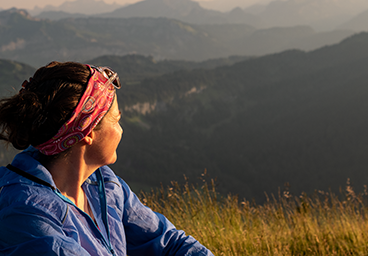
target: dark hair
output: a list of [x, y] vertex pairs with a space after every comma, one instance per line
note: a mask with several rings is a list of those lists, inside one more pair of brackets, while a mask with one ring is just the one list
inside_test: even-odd
[[63, 124], [69, 119], [79, 100], [83, 94], [90, 76], [90, 71], [86, 65], [74, 62], [52, 62], [46, 66], [39, 68], [24, 89], [19, 93], [11, 97], [0, 100], [0, 139], [12, 144], [17, 149], [24, 149], [31, 145], [36, 146], [45, 142], [54, 136]]

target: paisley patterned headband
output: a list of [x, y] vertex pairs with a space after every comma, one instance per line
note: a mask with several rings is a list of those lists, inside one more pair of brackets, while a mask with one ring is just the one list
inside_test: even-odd
[[115, 88], [120, 89], [121, 85], [117, 73], [106, 67], [98, 67], [87, 65], [86, 66], [90, 69], [91, 75], [84, 93], [72, 114], [71, 118], [60, 128], [56, 135], [49, 140], [35, 147], [42, 153], [46, 155], [54, 155], [62, 152], [78, 143], [94, 129], [108, 111], [114, 98], [115, 92]]

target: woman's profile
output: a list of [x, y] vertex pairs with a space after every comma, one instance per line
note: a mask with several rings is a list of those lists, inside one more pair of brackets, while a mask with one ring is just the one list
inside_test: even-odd
[[72, 62], [53, 62], [36, 70], [33, 77], [23, 83], [20, 92], [11, 97], [0, 100], [0, 139], [23, 151], [15, 156], [11, 164], [5, 167], [0, 167], [0, 255], [131, 255], [214, 255], [192, 237], [177, 229], [162, 215], [144, 206], [124, 181], [107, 166], [117, 160], [116, 149], [123, 135], [123, 130], [119, 122], [121, 114], [119, 110], [116, 92], [121, 86], [117, 73], [106, 67], [100, 67]]

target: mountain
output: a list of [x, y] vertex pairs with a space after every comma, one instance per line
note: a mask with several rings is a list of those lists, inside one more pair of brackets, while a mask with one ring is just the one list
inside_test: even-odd
[[299, 49], [308, 51], [316, 49], [322, 46], [334, 44], [354, 34], [355, 32], [351, 30], [336, 30], [325, 32], [317, 32], [309, 26], [279, 27], [274, 27], [266, 29], [255, 29], [251, 27], [243, 27], [240, 30], [240, 24], [237, 28], [235, 25], [225, 25], [198, 25], [198, 27], [202, 28], [206, 33], [214, 38], [225, 47], [234, 54], [240, 55], [257, 56], [278, 52], [290, 49]]
[[163, 17], [171, 19], [175, 19], [193, 24], [213, 24], [236, 23], [242, 23], [257, 27], [261, 25], [261, 21], [254, 15], [245, 13], [243, 10], [234, 10], [227, 13], [223, 13], [218, 11], [210, 10], [202, 8], [199, 3], [189, 0], [144, 0], [118, 9], [112, 12], [100, 15], [100, 17], [111, 18], [149, 17], [155, 17], [153, 18]]
[[225, 1], [219, 0], [213, 0], [209, 1], [200, 1], [200, 5], [205, 8], [210, 9], [216, 10], [224, 12], [228, 11], [235, 8], [235, 7], [246, 8], [252, 5], [261, 4], [267, 4], [272, 1], [270, 0], [246, 0], [248, 1], [240, 0], [229, 0]]
[[36, 6], [33, 10], [29, 10], [29, 13], [34, 16], [37, 15], [43, 15], [42, 12], [61, 12], [75, 14], [81, 14], [90, 15], [99, 13], [110, 12], [114, 10], [123, 7], [115, 2], [112, 4], [108, 4], [101, 0], [75, 0], [73, 1], [64, 1], [60, 6], [47, 5], [43, 8], [38, 7]]
[[33, 74], [35, 70], [34, 68], [28, 65], [14, 61], [8, 60], [0, 59], [0, 91], [1, 96], [5, 96], [10, 95], [18, 91], [22, 82]]
[[[226, 58], [212, 59], [201, 62], [186, 61], [178, 60], [156, 60], [151, 56], [146, 56], [134, 54], [121, 56], [107, 55], [88, 60], [84, 63], [88, 63], [99, 66], [108, 66], [115, 67], [114, 70], [118, 72], [121, 77], [124, 77], [123, 84], [128, 85], [136, 84], [141, 82], [145, 79], [150, 78], [159, 77], [165, 74], [172, 73], [182, 70], [188, 70], [203, 69], [207, 70], [216, 68], [222, 66], [229, 66], [241, 61], [249, 59], [249, 57], [241, 56], [231, 56]], [[29, 77], [31, 77], [36, 70], [35, 68], [25, 64], [10, 60], [0, 59], [0, 97], [7, 96], [18, 92], [23, 81]]]
[[367, 31], [368, 29], [368, 24], [367, 26], [368, 18], [368, 10], [366, 10], [345, 23], [339, 26], [339, 28], [344, 29], [349, 29], [357, 31]]
[[246, 13], [250, 13], [254, 15], [258, 15], [262, 13], [266, 8], [267, 6], [263, 4], [255, 4], [250, 6], [249, 6], [243, 9]]
[[353, 17], [363, 10], [368, 8], [368, 2], [364, 0], [335, 0], [333, 1], [329, 0], [274, 0], [266, 6], [266, 7], [259, 15], [268, 26], [284, 26], [307, 25], [311, 26], [317, 30], [322, 31], [330, 30], [336, 28], [337, 26]]
[[73, 60], [82, 61], [104, 55], [124, 55], [132, 53], [139, 53], [143, 55], [151, 55], [160, 59], [165, 58], [191, 60], [201, 60], [233, 55], [229, 52], [224, 51], [224, 47], [206, 35], [205, 31], [191, 26], [178, 21], [161, 18], [153, 18], [107, 19], [100, 18], [72, 19], [61, 20], [56, 22], [31, 18], [18, 11], [0, 11], [0, 22], [5, 16], [7, 20], [0, 31], [0, 57], [24, 62], [36, 66], [43, 65], [52, 60]]
[[235, 63], [249, 59], [249, 57], [239, 56], [232, 56], [225, 58], [207, 60], [202, 62], [198, 62], [177, 60], [156, 60], [151, 56], [145, 56], [134, 54], [120, 57], [118, 56], [103, 56], [89, 60], [85, 63], [91, 63], [98, 66], [104, 66], [117, 67], [113, 69], [120, 74], [120, 76], [125, 78], [122, 82], [126, 85], [131, 85], [138, 84], [145, 79], [159, 77], [165, 74], [172, 73], [182, 70], [207, 69], [213, 69], [220, 66], [229, 66]]
[[365, 117], [368, 106], [368, 74], [365, 69], [368, 64], [368, 33], [362, 33], [347, 39], [338, 44], [309, 52], [293, 50], [251, 59], [229, 66], [206, 70], [179, 71], [158, 77], [147, 79], [133, 86], [126, 86], [118, 94], [119, 103], [123, 113], [124, 138], [119, 148], [119, 161], [112, 167], [135, 188], [145, 188], [157, 183], [169, 184], [171, 180], [183, 181], [183, 174], [194, 183], [206, 169], [210, 176], [217, 179], [218, 191], [225, 193], [232, 192], [248, 199], [265, 200], [264, 192], [277, 194], [280, 187], [289, 182], [291, 193], [298, 195], [303, 191], [311, 193], [316, 189], [337, 192], [349, 177], [357, 190], [363, 190], [363, 185], [368, 184], [367, 167], [368, 139], [365, 135], [368, 121]]
[[5, 27], [12, 24], [14, 21], [14, 19], [20, 19], [32, 21], [33, 21], [37, 20], [33, 18], [26, 10], [22, 9], [11, 8], [11, 9], [0, 11], [0, 25], [1, 27]]
[[44, 11], [39, 14], [35, 16], [35, 18], [42, 19], [56, 20], [67, 19], [71, 18], [73, 19], [78, 18], [82, 18], [89, 17], [85, 14], [77, 13], [72, 13], [61, 11]]
[[11, 59], [37, 66], [43, 65], [53, 60], [63, 61], [68, 60], [83, 61], [105, 55], [125, 55], [134, 53], [153, 56], [156, 60], [165, 59], [199, 61], [236, 55], [261, 55], [294, 48], [295, 49], [311, 50], [328, 44], [332, 44], [340, 41], [354, 32], [350, 31], [341, 31], [325, 33], [318, 33], [309, 27], [303, 26], [284, 28], [274, 28], [259, 30], [245, 24], [194, 25], [171, 19], [158, 18], [89, 18], [67, 19], [56, 21], [38, 19], [32, 17], [24, 10], [13, 9], [0, 12], [0, 58]]

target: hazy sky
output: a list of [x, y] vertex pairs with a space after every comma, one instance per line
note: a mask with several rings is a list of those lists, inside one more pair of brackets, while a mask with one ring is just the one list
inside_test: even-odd
[[[12, 7], [28, 9], [33, 9], [36, 5], [40, 7], [45, 7], [43, 6], [49, 5], [58, 6], [64, 2], [68, 0], [53, 0], [54, 1], [46, 0], [0, 0], [0, 8], [4, 9], [8, 9]], [[111, 3], [115, 2], [122, 5], [130, 3], [132, 3], [140, 1], [141, 0], [103, 0], [107, 3]], [[262, 2], [265, 0], [242, 0], [243, 6], [249, 5], [253, 4], [257, 2]], [[212, 1], [210, 0], [196, 0], [199, 2]], [[223, 0], [221, 1], [228, 2], [230, 1], [229, 0]], [[72, 1], [73, 0], [69, 0], [68, 1]]]

